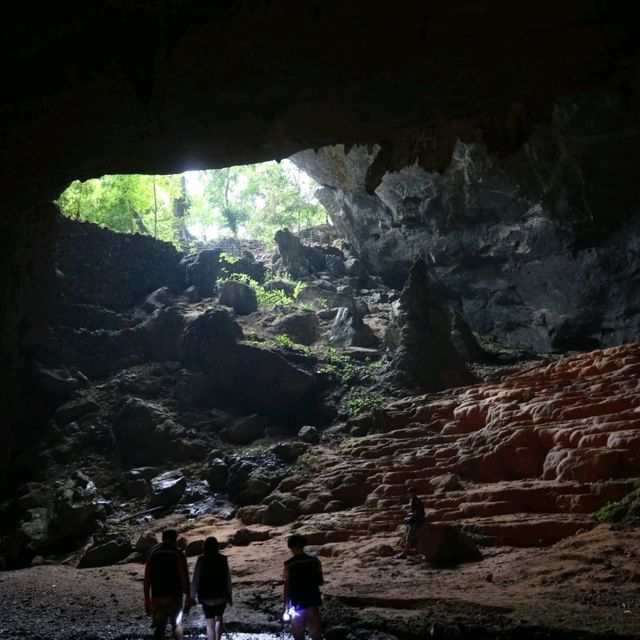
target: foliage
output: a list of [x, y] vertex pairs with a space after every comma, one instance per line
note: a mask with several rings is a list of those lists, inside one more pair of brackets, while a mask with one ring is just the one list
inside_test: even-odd
[[381, 405], [386, 401], [382, 393], [371, 388], [378, 382], [383, 365], [382, 361], [357, 362], [347, 355], [338, 353], [334, 348], [330, 347], [325, 349], [322, 355], [325, 362], [319, 369], [320, 372], [335, 378], [342, 384], [349, 387], [344, 400], [344, 405], [350, 416], [354, 417], [368, 410]]
[[257, 281], [246, 274], [240, 273], [233, 273], [229, 274], [227, 269], [223, 266], [221, 270], [219, 280], [238, 280], [250, 286], [256, 294], [259, 306], [278, 310], [283, 310], [289, 307], [296, 306], [296, 299], [300, 293], [305, 287], [305, 283], [297, 282], [294, 288], [293, 294], [290, 296], [285, 292], [278, 289], [272, 290], [268, 290]]
[[74, 219], [91, 221], [115, 231], [129, 233], [138, 232], [177, 244], [182, 235], [181, 225], [185, 224], [176, 216], [175, 204], [183, 196], [179, 176], [121, 175], [108, 175], [98, 179], [91, 179], [84, 182], [75, 181], [63, 192], [55, 203], [63, 214]]
[[325, 211], [301, 181], [300, 172], [285, 169], [286, 164], [271, 162], [198, 172], [203, 185], [203, 195], [200, 199], [194, 198], [192, 205], [193, 212], [200, 212], [193, 221], [205, 225], [213, 225], [228, 230], [235, 238], [240, 235], [258, 240], [273, 246], [273, 236], [278, 229], [287, 228], [298, 231], [327, 221]]
[[107, 175], [100, 178], [74, 182], [56, 199], [56, 204], [64, 215], [74, 219], [91, 221], [118, 232], [146, 234], [185, 247], [192, 238], [187, 228], [225, 229], [234, 236], [250, 237], [272, 245], [275, 232], [285, 227], [298, 231], [326, 221], [326, 213], [313, 196], [304, 176], [290, 164], [273, 162], [194, 172], [194, 180], [199, 183], [199, 188], [190, 190], [191, 178], [188, 182], [185, 174], [157, 176], [147, 175]]
[[362, 387], [353, 387], [348, 393], [345, 400], [345, 406], [348, 411], [350, 416], [353, 417], [377, 407], [383, 405], [385, 401], [385, 397], [381, 392], [372, 390]]
[[609, 522], [613, 523], [628, 522], [636, 522], [640, 521], [640, 477], [632, 480], [634, 489], [622, 499], [619, 501], [609, 503], [593, 514], [594, 518], [599, 522]]
[[287, 348], [292, 349], [296, 347], [296, 343], [291, 339], [291, 337], [286, 334], [282, 334], [274, 337], [274, 342], [279, 346]]

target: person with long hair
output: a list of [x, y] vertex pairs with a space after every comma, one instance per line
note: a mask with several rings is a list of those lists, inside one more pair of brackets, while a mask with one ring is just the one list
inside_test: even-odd
[[196, 599], [202, 606], [206, 622], [207, 640], [221, 640], [222, 632], [223, 614], [227, 604], [232, 605], [232, 590], [231, 577], [227, 557], [219, 552], [218, 540], [212, 536], [205, 540], [203, 554], [198, 557], [195, 568], [191, 585], [192, 602]]

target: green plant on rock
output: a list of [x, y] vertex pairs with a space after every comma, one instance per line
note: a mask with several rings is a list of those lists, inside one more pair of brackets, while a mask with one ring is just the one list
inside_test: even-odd
[[296, 347], [296, 345], [289, 335], [285, 334], [282, 334], [275, 337], [274, 341], [277, 345], [282, 347], [291, 349]]
[[373, 391], [363, 387], [355, 387], [349, 391], [346, 397], [345, 406], [351, 417], [355, 417], [363, 413], [371, 410], [384, 404], [385, 398], [381, 392]]
[[636, 522], [640, 521], [640, 478], [631, 479], [634, 489], [621, 500], [609, 503], [593, 514], [595, 520], [601, 523], [609, 522], [609, 523], [632, 522]]

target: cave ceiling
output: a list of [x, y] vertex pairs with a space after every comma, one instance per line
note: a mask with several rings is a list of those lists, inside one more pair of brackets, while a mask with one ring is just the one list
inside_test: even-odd
[[371, 179], [418, 158], [425, 168], [445, 167], [456, 139], [482, 135], [492, 153], [509, 153], [527, 138], [530, 123], [549, 118], [554, 98], [566, 91], [587, 91], [598, 85], [624, 93], [633, 101], [637, 87], [637, 11], [624, 3], [574, 1], [525, 3], [468, 1], [410, 3], [225, 1], [206, 3], [192, 1], [136, 2], [123, 0], [66, 5], [22, 5], [4, 19], [2, 43], [6, 86], [1, 99], [3, 219], [51, 200], [73, 179], [128, 172], [166, 173], [283, 158], [302, 149], [337, 143], [382, 143], [384, 151]]

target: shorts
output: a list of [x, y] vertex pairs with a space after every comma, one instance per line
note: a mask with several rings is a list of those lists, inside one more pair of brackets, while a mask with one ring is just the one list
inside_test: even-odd
[[170, 596], [152, 597], [151, 602], [151, 613], [153, 626], [164, 630], [168, 621], [174, 629], [182, 621], [183, 599], [183, 595], [177, 596]]
[[418, 547], [419, 539], [422, 533], [423, 523], [406, 523], [405, 528], [405, 532], [406, 540], [407, 544], [411, 547]]
[[226, 607], [226, 603], [219, 604], [213, 605], [209, 605], [202, 603], [202, 607], [204, 615], [206, 619], [210, 619], [216, 617], [221, 617], [224, 612]]

